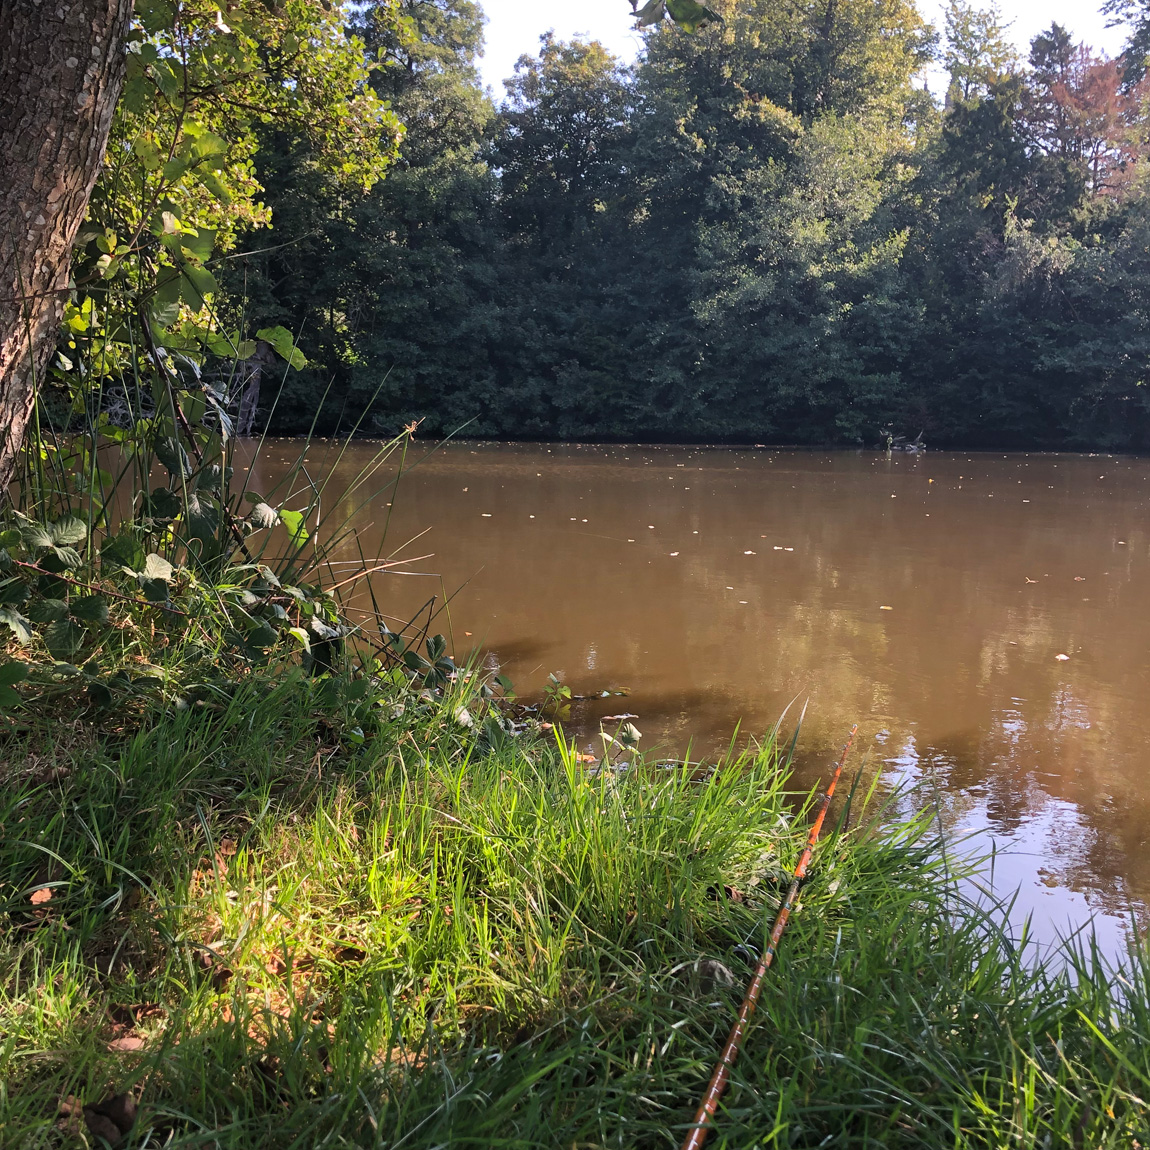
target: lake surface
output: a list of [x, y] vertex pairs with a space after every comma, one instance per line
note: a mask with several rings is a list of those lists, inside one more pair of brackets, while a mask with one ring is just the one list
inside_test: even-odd
[[[1125, 457], [927, 452], [922, 456], [732, 449], [456, 444], [430, 454], [405, 476], [397, 491], [360, 515], [370, 542], [390, 513], [386, 551], [432, 556], [376, 583], [383, 610], [405, 619], [433, 594], [451, 597], [434, 630], [450, 631], [460, 657], [477, 648], [511, 677], [521, 694], [537, 693], [553, 671], [579, 695], [627, 687], [629, 694], [577, 705], [570, 727], [590, 747], [602, 715], [632, 712], [646, 747], [704, 755], [727, 743], [736, 727], [755, 735], [805, 705], [798, 779], [808, 785], [822, 774], [854, 721], [861, 725], [855, 761], [898, 781], [920, 781], [938, 800], [948, 826], [996, 844], [994, 883], [1000, 893], [1021, 886], [1020, 904], [1046, 938], [1097, 913], [1104, 944], [1118, 947], [1124, 914], [1150, 903], [1150, 714], [1150, 461]], [[332, 489], [351, 479], [373, 448], [363, 444], [341, 462]], [[323, 471], [324, 445], [311, 446], [308, 468]], [[286, 459], [296, 446], [278, 442], [270, 453]]]

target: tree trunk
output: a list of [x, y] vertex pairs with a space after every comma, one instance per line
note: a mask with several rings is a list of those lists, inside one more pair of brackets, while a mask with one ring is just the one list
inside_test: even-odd
[[251, 437], [258, 409], [263, 370], [272, 366], [275, 361], [275, 353], [271, 345], [263, 340], [259, 340], [255, 352], [244, 363], [246, 375], [239, 397], [235, 431], [237, 437], [242, 438]]
[[115, 108], [122, 86], [132, 0], [0, 0], [0, 500], [11, 483], [34, 403], [35, 387], [50, 364], [65, 303], [69, 278], [71, 248], [102, 164]]

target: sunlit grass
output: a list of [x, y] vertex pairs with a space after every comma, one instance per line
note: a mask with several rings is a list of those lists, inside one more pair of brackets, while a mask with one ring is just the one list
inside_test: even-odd
[[[223, 1147], [674, 1146], [683, 1138], [804, 835], [787, 789], [786, 755], [771, 742], [707, 775], [641, 762], [592, 777], [560, 741], [488, 746], [453, 719], [467, 686], [445, 701], [398, 693], [381, 734], [352, 750], [319, 721], [312, 682], [291, 678], [245, 686], [222, 708], [168, 714], [134, 736], [102, 741], [51, 728], [7, 745], [0, 816], [0, 1145], [50, 1147], [77, 1137], [57, 1130], [61, 1098], [91, 1102], [132, 1089], [141, 1111], [126, 1144]], [[1150, 1087], [1150, 1026], [1145, 963], [1116, 976], [1093, 954], [1073, 956], [1069, 971], [1036, 966], [991, 914], [963, 904], [927, 818], [826, 834], [714, 1132], [712, 1146], [1131, 1146], [1146, 1139], [1143, 1098]]]

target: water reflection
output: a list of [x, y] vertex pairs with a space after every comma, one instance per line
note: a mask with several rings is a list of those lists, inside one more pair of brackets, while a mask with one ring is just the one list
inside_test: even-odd
[[[1150, 853], [1146, 849], [1150, 796], [1143, 718], [1147, 689], [1150, 462], [1123, 457], [935, 454], [889, 459], [870, 454], [705, 449], [455, 444], [427, 458], [401, 482], [389, 527], [388, 551], [430, 527], [415, 546], [436, 554], [421, 567], [435, 575], [394, 577], [380, 585], [389, 613], [407, 618], [432, 594], [455, 592], [447, 617], [460, 654], [473, 644], [497, 659], [522, 692], [536, 691], [554, 670], [580, 694], [625, 686], [646, 744], [705, 752], [727, 743], [733, 727], [762, 732], [795, 699], [808, 702], [800, 776], [807, 783], [823, 768], [853, 720], [891, 777], [931, 779], [953, 826], [987, 831], [1015, 852], [999, 859], [997, 877], [1017, 875], [1031, 893], [1023, 900], [1052, 922], [1083, 917], [1085, 905], [1114, 915], [1150, 898]], [[590, 743], [600, 715], [619, 710], [618, 698], [578, 709], [575, 728]], [[350, 480], [360, 463], [354, 450], [338, 466]], [[373, 506], [360, 519], [382, 524], [387, 508]], [[312, 470], [324, 468], [321, 449], [312, 448]]]

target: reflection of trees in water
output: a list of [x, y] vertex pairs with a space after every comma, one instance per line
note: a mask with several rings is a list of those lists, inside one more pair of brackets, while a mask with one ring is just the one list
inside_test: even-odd
[[[1142, 847], [1150, 804], [1144, 779], [1140, 692], [1146, 687], [1146, 535], [1135, 528], [1150, 469], [1138, 461], [930, 455], [898, 466], [869, 456], [664, 450], [463, 446], [431, 459], [401, 484], [391, 536], [396, 541], [432, 525], [427, 545], [449, 591], [472, 579], [452, 608], [453, 624], [488, 642], [521, 689], [529, 691], [552, 670], [564, 670], [577, 692], [627, 684], [645, 742], [707, 754], [725, 745], [737, 720], [748, 735], [767, 729], [791, 699], [809, 700], [796, 783], [807, 785], [824, 771], [856, 718], [864, 747], [883, 731], [866, 770], [899, 771], [883, 759], [906, 757], [936, 790], [951, 825], [980, 817], [1002, 835], [1020, 834], [1050, 818], [1047, 855], [1060, 881], [1110, 900], [1150, 896], [1150, 863]], [[439, 588], [396, 578], [396, 607]], [[587, 730], [619, 703], [583, 707]], [[1081, 812], [1076, 824], [1056, 804]]]

